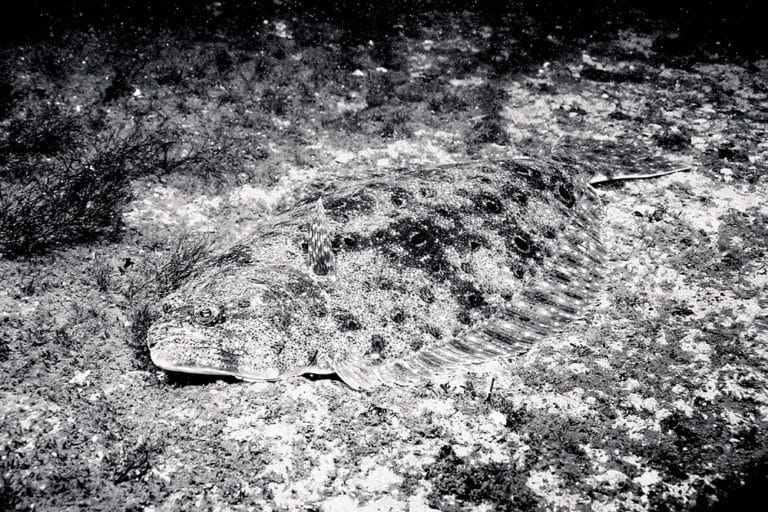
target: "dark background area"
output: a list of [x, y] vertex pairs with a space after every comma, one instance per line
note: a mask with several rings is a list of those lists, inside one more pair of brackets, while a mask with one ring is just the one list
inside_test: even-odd
[[61, 1], [53, 0], [31, 0], [13, 3], [13, 12], [6, 12], [0, 23], [4, 42], [13, 44], [56, 36], [73, 29], [125, 28], [168, 29], [191, 26], [203, 33], [234, 25], [243, 29], [256, 28], [265, 17], [278, 15], [347, 26], [352, 39], [381, 39], [393, 31], [418, 26], [420, 17], [436, 11], [473, 11], [486, 18], [489, 25], [529, 26], [532, 18], [541, 30], [559, 33], [565, 36], [582, 36], [599, 37], [624, 27], [666, 31], [675, 35], [667, 41], [665, 51], [673, 53], [689, 53], [696, 50], [715, 51], [721, 56], [764, 55], [768, 46], [764, 31], [768, 18], [759, 1], [692, 0], [673, 0], [658, 4], [637, 0], [609, 0], [594, 2], [549, 0], [525, 1], [395, 0], [384, 2], [365, 0], [266, 0], [176, 1], [126, 0], [115, 2], [88, 0]]

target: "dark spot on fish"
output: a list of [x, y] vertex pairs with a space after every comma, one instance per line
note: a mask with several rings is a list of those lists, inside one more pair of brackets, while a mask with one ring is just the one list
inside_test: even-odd
[[406, 189], [399, 187], [394, 187], [390, 190], [391, 194], [391, 201], [393, 205], [400, 207], [408, 203], [411, 195]]
[[371, 352], [382, 354], [386, 348], [386, 340], [382, 335], [378, 334], [371, 335]]
[[521, 163], [514, 160], [509, 160], [501, 163], [502, 168], [524, 182], [527, 186], [536, 190], [544, 190], [546, 187], [546, 182], [541, 172], [530, 165], [524, 165]]
[[423, 286], [419, 291], [419, 297], [427, 303], [432, 303], [436, 300], [432, 289], [428, 286]]
[[[511, 272], [518, 278], [522, 278], [526, 275], [535, 271], [536, 266], [531, 262], [540, 263], [543, 259], [542, 249], [536, 242], [532, 235], [512, 225], [509, 229], [502, 233], [504, 237], [508, 257], [507, 261]], [[549, 252], [545, 247], [545, 252]]]
[[530, 194], [521, 188], [511, 183], [506, 183], [502, 188], [502, 194], [510, 203], [522, 206], [526, 206]]
[[271, 305], [276, 320], [284, 316], [283, 324], [288, 326], [294, 315], [302, 314], [296, 309], [299, 303], [304, 304], [309, 313], [318, 317], [323, 317], [327, 315], [324, 296], [322, 290], [318, 284], [301, 272], [291, 272], [290, 277], [285, 284], [285, 290], [278, 288], [267, 291], [263, 294], [264, 299]]
[[333, 250], [337, 252], [345, 250], [347, 251], [358, 250], [362, 248], [365, 242], [364, 238], [358, 233], [353, 232], [351, 233], [342, 233], [334, 235], [331, 244]]
[[503, 233], [506, 242], [507, 249], [509, 254], [514, 255], [515, 258], [532, 259], [539, 262], [542, 258], [541, 250], [530, 234], [516, 227], [511, 227]]
[[387, 291], [392, 290], [395, 288], [395, 284], [393, 280], [385, 277], [380, 277], [378, 280], [378, 287], [379, 289]]
[[482, 213], [497, 214], [501, 213], [504, 208], [499, 198], [489, 193], [482, 193], [477, 195], [472, 199], [478, 211]]
[[361, 244], [361, 236], [356, 233], [349, 233], [344, 235], [342, 240], [344, 248], [351, 249], [357, 249]]
[[275, 355], [279, 356], [284, 350], [286, 346], [286, 342], [282, 340], [278, 340], [273, 343], [270, 346], [273, 351]]
[[320, 289], [318, 285], [311, 279], [299, 272], [294, 272], [289, 276], [292, 278], [287, 281], [286, 286], [289, 292], [293, 295], [306, 295], [316, 297], [321, 296]]
[[424, 328], [425, 332], [427, 333], [436, 339], [441, 339], [443, 336], [442, 331], [438, 327], [431, 325], [426, 325]]
[[483, 306], [486, 302], [481, 291], [471, 282], [463, 280], [456, 280], [451, 286], [451, 291], [461, 305], [468, 308], [477, 308]]
[[399, 308], [397, 308], [391, 313], [390, 317], [393, 322], [398, 323], [402, 323], [405, 319], [405, 314], [403, 310]]
[[515, 235], [513, 239], [514, 247], [518, 253], [526, 255], [529, 254], [531, 250], [531, 246], [530, 241], [527, 236], [523, 235]]
[[471, 177], [472, 181], [486, 184], [490, 184], [492, 181], [488, 176], [488, 174], [493, 174], [493, 170], [486, 166], [482, 166], [481, 171], [486, 174], [476, 174]]
[[434, 213], [452, 222], [457, 226], [461, 226], [462, 214], [460, 210], [452, 209], [447, 207], [443, 205], [438, 205], [433, 208]]
[[271, 315], [265, 312], [265, 317], [270, 319], [274, 326], [280, 329], [285, 329], [289, 327], [292, 323], [293, 317], [290, 311], [285, 309], [273, 309]]
[[467, 310], [462, 310], [458, 313], [457, 317], [457, 321], [462, 324], [467, 325], [471, 324], [471, 317]]
[[340, 330], [343, 331], [355, 331], [361, 329], [361, 325], [355, 316], [348, 312], [342, 311], [343, 312], [335, 313], [334, 317]]
[[300, 246], [303, 253], [307, 253], [308, 252], [308, 248], [309, 246], [307, 241], [305, 240], [304, 240], [300, 242]]
[[328, 199], [324, 204], [327, 215], [334, 220], [339, 221], [346, 221], [362, 213], [368, 213], [373, 210], [375, 203], [375, 198], [363, 191], [358, 191], [350, 195]]
[[574, 193], [574, 189], [572, 185], [563, 181], [556, 181], [553, 185], [553, 189], [558, 200], [563, 204], [569, 208], [574, 207], [576, 200]]
[[325, 304], [321, 302], [313, 302], [310, 307], [310, 310], [313, 315], [320, 318], [323, 318], [327, 316], [328, 312], [327, 308]]
[[384, 254], [394, 261], [399, 260], [401, 264], [412, 267], [421, 268], [431, 273], [442, 274], [450, 272], [451, 266], [444, 252], [445, 245], [455, 243], [455, 239], [452, 234], [429, 218], [420, 219], [408, 218], [403, 218], [389, 225], [387, 229], [379, 230], [373, 234], [371, 240], [376, 245], [380, 245]]
[[410, 342], [409, 347], [413, 352], [420, 350], [424, 345], [424, 340], [420, 338], [415, 338]]
[[482, 246], [484, 244], [482, 244], [477, 240], [470, 240], [470, 250], [474, 252], [476, 250]]
[[[487, 244], [482, 236], [466, 230], [461, 224], [459, 211], [449, 209], [435, 208], [434, 214], [419, 218], [407, 217], [399, 218], [384, 228], [378, 229], [367, 237], [361, 236], [355, 238], [347, 250], [360, 250], [368, 248], [378, 248], [380, 253], [392, 262], [405, 266], [422, 269], [432, 274], [447, 276], [455, 271], [445, 252], [446, 247], [453, 247], [460, 253], [467, 253], [474, 247]], [[435, 221], [440, 217], [444, 217], [447, 228]]]

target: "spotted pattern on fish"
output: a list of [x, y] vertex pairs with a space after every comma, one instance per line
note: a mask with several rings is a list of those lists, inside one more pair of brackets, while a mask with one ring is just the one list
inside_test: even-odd
[[173, 371], [234, 376], [245, 380], [274, 379], [304, 374], [336, 374], [353, 389], [369, 389], [382, 385], [409, 385], [451, 368], [524, 353], [536, 342], [564, 330], [581, 317], [598, 288], [604, 255], [599, 235], [600, 202], [577, 165], [552, 161], [507, 160], [370, 172], [308, 187], [290, 204], [222, 254], [211, 259], [212, 264], [163, 301], [162, 310], [166, 312], [150, 329], [148, 337], [152, 359], [159, 367]]

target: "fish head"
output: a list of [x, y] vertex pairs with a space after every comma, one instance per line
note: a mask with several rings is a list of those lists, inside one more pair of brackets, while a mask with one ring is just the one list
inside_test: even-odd
[[233, 376], [248, 380], [272, 379], [296, 369], [309, 366], [313, 361], [313, 345], [324, 310], [320, 287], [308, 272], [297, 270], [285, 265], [253, 264], [247, 269], [228, 273], [214, 272], [202, 276], [168, 296], [160, 305], [160, 316], [149, 329], [147, 340], [152, 360], [157, 366], [169, 371], [189, 373]]

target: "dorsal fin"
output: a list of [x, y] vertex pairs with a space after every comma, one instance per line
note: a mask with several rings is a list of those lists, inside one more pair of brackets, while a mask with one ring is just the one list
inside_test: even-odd
[[325, 275], [332, 271], [334, 266], [334, 257], [331, 246], [331, 236], [327, 218], [324, 209], [321, 198], [319, 198], [316, 204], [316, 210], [314, 218], [310, 226], [309, 231], [308, 249], [309, 255], [309, 264], [314, 273], [320, 275]]

